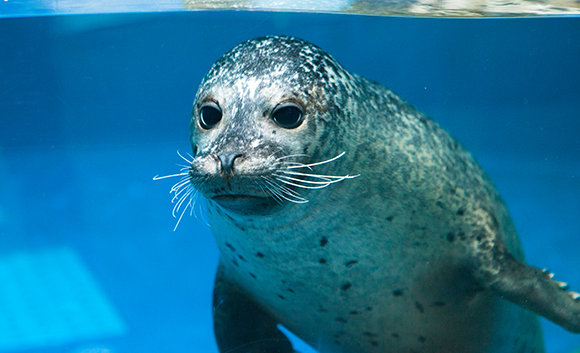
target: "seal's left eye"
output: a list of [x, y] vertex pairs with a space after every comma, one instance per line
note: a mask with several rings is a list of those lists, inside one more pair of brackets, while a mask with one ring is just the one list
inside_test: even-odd
[[200, 124], [202, 128], [206, 129], [210, 129], [216, 125], [220, 121], [222, 117], [222, 113], [220, 109], [216, 106], [207, 104], [201, 107], [200, 112]]
[[301, 109], [297, 106], [293, 104], [285, 104], [276, 108], [272, 114], [272, 118], [276, 124], [283, 128], [289, 129], [293, 129], [301, 125], [303, 119], [303, 113]]

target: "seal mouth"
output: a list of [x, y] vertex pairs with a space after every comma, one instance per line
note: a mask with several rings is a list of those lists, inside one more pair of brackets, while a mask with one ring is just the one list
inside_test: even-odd
[[239, 214], [245, 214], [268, 213], [278, 206], [278, 202], [272, 198], [268, 197], [249, 195], [228, 194], [226, 195], [218, 195], [211, 197], [211, 200], [215, 202], [223, 208]]

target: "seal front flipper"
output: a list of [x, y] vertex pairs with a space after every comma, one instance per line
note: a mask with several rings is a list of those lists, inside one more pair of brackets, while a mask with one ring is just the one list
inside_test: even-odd
[[523, 264], [512, 257], [509, 253], [498, 255], [499, 270], [490, 284], [490, 288], [498, 295], [513, 302], [546, 318], [574, 333], [580, 333], [580, 309], [579, 294], [574, 292], [566, 292], [567, 286], [564, 282], [553, 281], [551, 273]]
[[224, 273], [224, 267], [220, 263], [216, 276], [213, 297], [213, 309], [214, 331], [219, 351], [223, 353], [293, 353], [294, 351], [290, 342], [284, 334], [278, 330], [276, 321], [258, 305], [247, 297], [236, 285], [229, 281]]
[[567, 287], [565, 283], [552, 280], [553, 274], [543, 270], [526, 265], [511, 255], [498, 234], [497, 222], [494, 217], [484, 210], [477, 210], [474, 214], [477, 221], [473, 223], [480, 225], [472, 233], [470, 244], [474, 262], [474, 275], [479, 284], [486, 288], [490, 288], [495, 294], [548, 319], [574, 333], [580, 333], [580, 294], [573, 292], [567, 292]]

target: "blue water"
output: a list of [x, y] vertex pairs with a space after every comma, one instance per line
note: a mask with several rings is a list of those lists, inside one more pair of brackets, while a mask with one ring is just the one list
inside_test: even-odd
[[[80, 353], [217, 352], [212, 333], [210, 300], [218, 253], [208, 227], [194, 218], [185, 218], [174, 233], [169, 191], [172, 181], [152, 181], [154, 175], [174, 173], [180, 160], [175, 151], [188, 152], [188, 119], [197, 86], [209, 66], [236, 43], [265, 34], [284, 34], [302, 37], [324, 48], [351, 71], [381, 82], [434, 118], [473, 152], [500, 189], [517, 224], [530, 265], [550, 268], [559, 280], [568, 281], [573, 290], [580, 291], [580, 34], [580, 18], [460, 19], [389, 18], [363, 16], [253, 12], [184, 12], [148, 14], [86, 15], [0, 19], [0, 352], [69, 352]], [[580, 337], [543, 321], [548, 353], [571, 352], [580, 347]]]

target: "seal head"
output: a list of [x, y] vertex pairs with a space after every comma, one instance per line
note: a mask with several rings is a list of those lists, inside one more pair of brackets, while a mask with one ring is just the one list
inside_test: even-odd
[[319, 126], [336, 119], [339, 115], [335, 108], [341, 104], [344, 88], [337, 83], [351, 81], [353, 77], [321, 49], [297, 39], [284, 37], [265, 37], [248, 41], [237, 46], [215, 63], [204, 78], [194, 102], [190, 127], [190, 134], [194, 158], [190, 170], [190, 177], [194, 187], [206, 197], [233, 212], [246, 214], [271, 212], [288, 203], [304, 203], [309, 189], [322, 187], [348, 176], [336, 177], [325, 175], [323, 166], [319, 167], [316, 173], [305, 173], [311, 161], [321, 162], [320, 156], [332, 154], [338, 156], [343, 145], [335, 134], [331, 145], [326, 144], [327, 139], [320, 132], [330, 130]]

